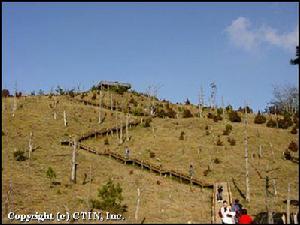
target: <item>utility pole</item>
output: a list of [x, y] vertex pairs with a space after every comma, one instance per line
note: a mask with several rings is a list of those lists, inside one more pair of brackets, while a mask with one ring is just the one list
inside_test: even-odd
[[248, 145], [247, 128], [247, 106], [245, 103], [245, 117], [244, 121], [245, 129], [245, 161], [246, 177], [246, 198], [247, 202], [250, 202], [250, 191], [249, 176], [248, 159]]
[[17, 109], [17, 97], [16, 99], [17, 93], [17, 82], [15, 82], [15, 91], [13, 105], [12, 113], [12, 117], [15, 117], [15, 112]]

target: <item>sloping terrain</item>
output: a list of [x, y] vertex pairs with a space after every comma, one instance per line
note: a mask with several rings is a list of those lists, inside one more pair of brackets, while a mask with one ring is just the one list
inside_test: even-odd
[[[124, 213], [125, 222], [139, 222], [145, 217], [145, 222], [156, 222], [185, 223], [189, 221], [200, 223], [211, 223], [211, 189], [190, 188], [188, 185], [144, 171], [130, 165], [124, 165], [103, 156], [97, 156], [79, 149], [77, 159], [78, 165], [77, 184], [70, 183], [72, 147], [62, 146], [60, 141], [64, 138], [79, 136], [85, 133], [119, 125], [120, 117], [125, 121], [125, 114], [118, 111], [118, 120], [116, 120], [116, 111], [110, 111], [110, 93], [103, 92], [103, 103], [106, 107], [103, 111], [106, 115], [103, 123], [98, 123], [98, 108], [78, 101], [71, 101], [67, 96], [57, 96], [57, 120], [53, 118], [53, 97], [46, 96], [22, 97], [18, 99], [18, 108], [12, 118], [11, 108], [14, 98], [2, 99], [2, 182], [2, 209], [13, 209], [17, 213], [30, 213], [38, 211], [54, 212], [59, 211], [87, 211], [88, 207], [87, 200], [89, 196], [96, 198], [98, 189], [111, 177], [115, 182], [119, 182], [123, 190], [124, 203], [128, 205], [128, 212]], [[170, 104], [179, 116], [175, 119], [163, 118], [153, 118], [149, 128], [141, 125], [129, 129], [130, 140], [120, 145], [116, 135], [86, 139], [83, 144], [94, 148], [100, 152], [106, 149], [123, 154], [126, 145], [131, 149], [130, 156], [172, 170], [188, 173], [189, 165], [193, 163], [196, 178], [207, 183], [226, 182], [230, 184], [233, 198], [239, 198], [250, 214], [254, 215], [265, 210], [265, 183], [266, 169], [273, 169], [268, 175], [276, 180], [277, 195], [273, 197], [272, 210], [284, 211], [287, 192], [287, 183], [291, 183], [291, 199], [299, 199], [299, 179], [298, 164], [282, 159], [282, 153], [292, 140], [298, 142], [298, 135], [291, 134], [289, 130], [275, 129], [253, 123], [254, 114], [248, 115], [248, 124], [247, 128], [248, 138], [250, 186], [251, 200], [248, 204], [242, 197], [245, 192], [244, 123], [233, 123], [221, 121], [217, 122], [206, 118], [208, 111], [204, 111], [205, 118], [182, 118], [180, 108], [189, 108], [193, 114], [197, 114], [197, 107], [192, 105], [187, 106]], [[123, 96], [113, 93], [114, 105], [122, 105], [125, 113], [129, 102], [135, 102], [131, 107], [147, 112], [144, 108], [149, 106], [152, 100], [144, 96], [138, 96], [131, 93], [124, 93]], [[33, 131], [33, 143], [34, 151], [30, 160], [16, 162], [13, 156], [14, 149], [28, 151], [29, 133]], [[50, 188], [46, 173], [49, 166], [53, 168], [61, 185]], [[232, 124], [233, 128], [230, 136], [236, 140], [236, 145], [232, 146], [227, 142], [227, 137], [222, 134], [226, 123]], [[141, 188], [141, 201], [138, 221], [134, 217], [137, 198], [137, 188]], [[92, 92], [83, 98], [92, 103], [99, 103], [99, 94], [92, 100]], [[83, 184], [84, 176], [92, 171], [93, 182]], [[63, 114], [64, 109], [67, 115], [68, 126], [64, 127]], [[219, 134], [224, 146], [216, 145]], [[130, 115], [130, 119], [141, 119], [141, 116]], [[258, 157], [260, 144], [262, 148], [262, 158]], [[155, 101], [163, 107], [167, 103]], [[7, 202], [7, 193], [11, 189], [10, 197]], [[183, 130], [184, 141], [179, 138]], [[154, 153], [155, 157], [150, 157], [150, 152]], [[80, 94], [74, 98], [81, 99]], [[109, 144], [105, 145], [106, 137]], [[211, 171], [207, 173], [208, 165]], [[293, 155], [299, 157], [298, 152]], [[272, 178], [270, 190], [272, 191]]]

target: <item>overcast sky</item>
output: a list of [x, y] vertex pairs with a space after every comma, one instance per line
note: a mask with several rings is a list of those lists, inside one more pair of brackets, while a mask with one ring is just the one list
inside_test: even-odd
[[205, 101], [208, 102], [210, 83], [214, 81], [217, 86], [217, 101], [220, 105], [222, 95], [226, 104], [231, 104], [235, 107], [242, 106], [246, 100], [254, 110], [263, 109], [272, 97], [272, 85], [293, 84], [298, 86], [298, 66], [289, 65], [289, 60], [295, 56], [295, 48], [299, 39], [299, 3], [2, 3], [2, 87], [13, 91], [16, 81], [18, 90], [29, 93], [33, 90], [41, 89], [48, 91], [59, 84], [65, 88], [73, 88], [80, 84], [82, 89], [88, 89], [96, 82], [103, 80], [127, 82], [132, 83], [133, 89], [144, 92], [149, 85], [160, 86], [158, 96], [175, 102], [181, 102], [188, 98], [196, 104], [201, 85], [205, 93]]

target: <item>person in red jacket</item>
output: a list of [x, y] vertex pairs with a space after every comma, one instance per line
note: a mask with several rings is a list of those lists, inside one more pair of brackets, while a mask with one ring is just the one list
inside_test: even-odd
[[252, 224], [253, 222], [252, 218], [248, 215], [247, 214], [247, 209], [242, 209], [241, 214], [240, 218], [239, 216], [238, 224]]

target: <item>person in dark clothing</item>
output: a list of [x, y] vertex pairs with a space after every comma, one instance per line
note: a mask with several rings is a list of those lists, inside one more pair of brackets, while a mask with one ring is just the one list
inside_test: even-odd
[[194, 169], [192, 164], [190, 164], [189, 173], [190, 179], [192, 179], [194, 175]]
[[238, 199], [235, 199], [234, 203], [232, 205], [232, 212], [235, 212], [235, 222], [238, 223], [238, 218], [240, 217], [242, 209], [242, 205], [240, 204]]
[[223, 192], [223, 187], [222, 186], [218, 186], [217, 191], [217, 200], [218, 202], [222, 202], [223, 198], [222, 194]]
[[125, 153], [125, 158], [128, 159], [129, 159], [129, 155], [130, 151], [128, 147], [129, 146], [126, 146]]

